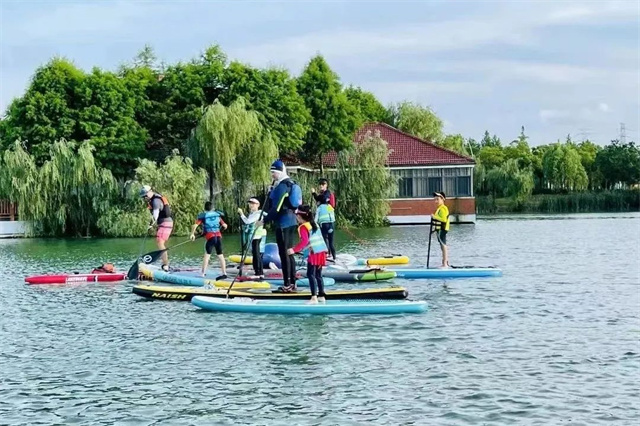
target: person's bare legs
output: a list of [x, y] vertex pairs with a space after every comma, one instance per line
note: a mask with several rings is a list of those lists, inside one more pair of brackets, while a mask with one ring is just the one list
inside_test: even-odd
[[203, 259], [202, 276], [204, 277], [206, 274], [210, 258], [210, 254], [205, 253]]
[[448, 248], [445, 244], [441, 244], [442, 256], [442, 268], [445, 268], [449, 266], [448, 257]]
[[224, 256], [224, 254], [219, 254], [218, 257], [221, 267], [222, 275], [227, 275], [226, 272], [226, 262]]
[[[161, 250], [165, 250], [166, 248], [166, 241], [160, 239], [156, 239], [158, 249]], [[168, 266], [169, 262], [168, 259], [168, 255], [167, 251], [164, 251], [161, 257], [163, 266]]]

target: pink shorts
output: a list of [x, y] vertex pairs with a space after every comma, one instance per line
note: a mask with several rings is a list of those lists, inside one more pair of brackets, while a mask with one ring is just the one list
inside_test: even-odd
[[172, 232], [173, 227], [173, 223], [168, 223], [170, 224], [163, 224], [158, 227], [156, 236], [156, 240], [166, 242], [169, 238]]

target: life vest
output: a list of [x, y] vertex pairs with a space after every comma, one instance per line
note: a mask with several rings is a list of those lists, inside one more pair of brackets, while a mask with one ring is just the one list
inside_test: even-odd
[[256, 223], [254, 222], [249, 224], [243, 224], [243, 236], [242, 238], [243, 244], [250, 244], [251, 242], [250, 240], [253, 235], [253, 240], [261, 239], [260, 247], [260, 251], [263, 252], [266, 245], [266, 241], [267, 231], [262, 225], [256, 229]]
[[317, 220], [319, 224], [326, 223], [335, 223], [335, 215], [333, 206], [330, 204], [320, 204], [317, 210], [318, 216]]
[[168, 218], [172, 218], [171, 209], [167, 198], [160, 194], [154, 193], [150, 200], [149, 199], [148, 207], [151, 212], [153, 211], [153, 201], [158, 198], [163, 204], [163, 208], [160, 210], [157, 222], [160, 224], [163, 220]]
[[305, 250], [306, 251], [310, 250], [311, 253], [319, 253], [328, 251], [326, 244], [322, 236], [320, 229], [313, 231], [312, 225], [308, 222], [303, 224], [298, 227], [298, 231], [299, 235], [301, 234], [300, 230], [302, 227], [306, 227], [309, 233], [309, 242]]
[[203, 233], [209, 233], [220, 232], [221, 222], [221, 213], [217, 211], [208, 211], [200, 214], [198, 217], [199, 220], [202, 221], [203, 227]]
[[449, 231], [450, 225], [448, 206], [444, 205], [439, 206], [433, 216], [436, 221], [434, 223], [434, 228], [436, 231], [440, 231], [444, 225], [444, 231]]

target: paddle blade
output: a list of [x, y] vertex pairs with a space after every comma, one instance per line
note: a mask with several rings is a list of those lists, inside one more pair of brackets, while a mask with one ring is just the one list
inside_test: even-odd
[[135, 280], [138, 278], [139, 272], [139, 260], [135, 260], [137, 261], [132, 265], [127, 274], [127, 279], [130, 280]]
[[162, 249], [164, 250], [159, 250], [147, 253], [141, 257], [141, 261], [145, 264], [150, 264], [156, 262], [162, 255], [167, 249]]

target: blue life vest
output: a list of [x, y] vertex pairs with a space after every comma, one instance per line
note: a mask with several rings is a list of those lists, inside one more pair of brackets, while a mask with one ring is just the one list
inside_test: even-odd
[[217, 211], [209, 211], [198, 214], [198, 220], [202, 221], [203, 227], [203, 233], [208, 233], [219, 232], [220, 230], [221, 213]]
[[315, 231], [312, 230], [312, 225], [308, 222], [299, 226], [298, 231], [300, 236], [300, 228], [305, 227], [309, 230], [309, 243], [303, 252], [303, 257], [308, 257], [308, 253], [316, 253], [327, 252], [328, 250], [320, 229], [318, 229]]
[[326, 223], [335, 223], [335, 217], [334, 208], [329, 204], [321, 204], [318, 206], [317, 213], [318, 216], [317, 221], [319, 224]]

